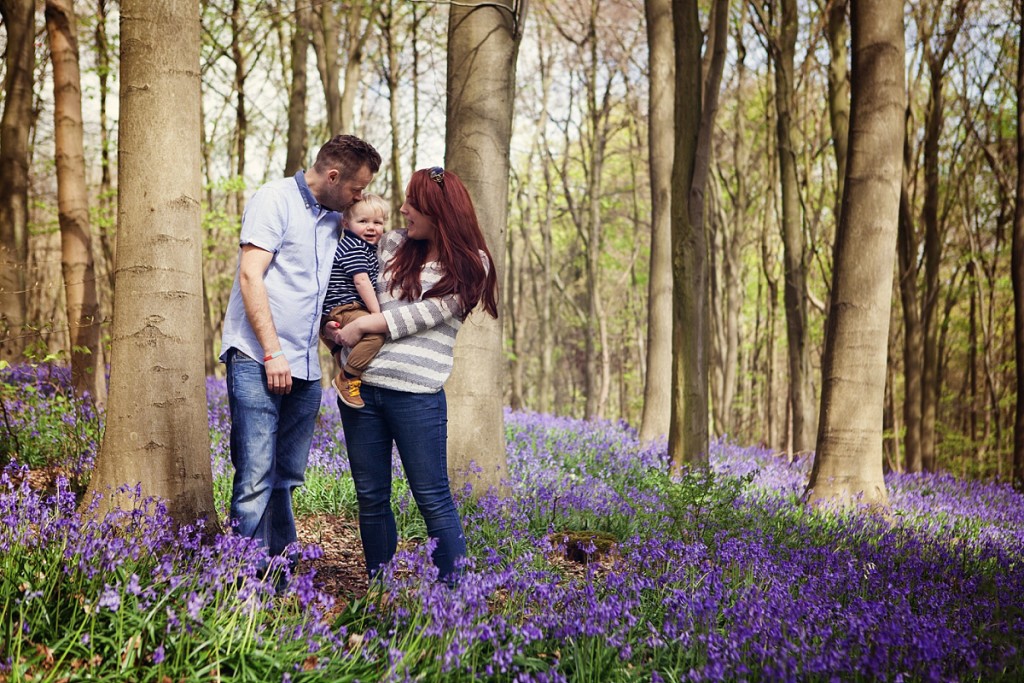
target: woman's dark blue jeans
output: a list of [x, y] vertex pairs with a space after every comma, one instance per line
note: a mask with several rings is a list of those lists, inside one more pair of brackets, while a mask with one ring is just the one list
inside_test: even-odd
[[438, 541], [432, 558], [441, 578], [451, 581], [457, 576], [456, 562], [467, 553], [463, 530], [450, 488], [447, 467], [447, 407], [444, 390], [431, 394], [419, 394], [385, 389], [364, 384], [362, 388], [363, 408], [354, 410], [338, 401], [358, 501], [360, 533], [368, 572], [372, 578], [394, 555], [397, 545], [396, 523], [391, 506], [392, 478], [392, 444], [396, 445], [414, 498], [425, 521], [428, 535]]

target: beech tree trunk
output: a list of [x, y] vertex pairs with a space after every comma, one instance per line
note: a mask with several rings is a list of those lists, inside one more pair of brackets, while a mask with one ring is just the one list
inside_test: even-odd
[[792, 450], [799, 453], [811, 450], [814, 443], [815, 421], [811, 375], [806, 243], [802, 223], [797, 168], [797, 150], [794, 142], [797, 132], [793, 117], [795, 90], [795, 57], [798, 26], [797, 0], [780, 0], [781, 20], [778, 37], [770, 42], [770, 50], [775, 67], [775, 96], [778, 157], [782, 200], [782, 230], [785, 278], [784, 292], [789, 366], [789, 407], [792, 429]]
[[831, 127], [833, 151], [836, 160], [837, 178], [835, 209], [835, 217], [838, 222], [841, 211], [848, 146], [850, 106], [850, 87], [848, 73], [848, 59], [847, 46], [849, 38], [847, 19], [848, 0], [829, 0], [827, 7], [827, 35], [830, 53], [830, 60], [828, 70], [829, 118]]
[[[235, 137], [234, 141], [235, 167], [235, 175], [240, 182], [245, 178], [246, 154], [246, 145], [248, 129], [248, 118], [245, 94], [245, 87], [248, 70], [246, 65], [247, 59], [242, 49], [242, 29], [243, 23], [241, 0], [233, 0], [231, 16], [231, 55], [234, 66], [233, 90], [235, 98]], [[241, 216], [245, 202], [245, 193], [242, 183], [238, 182], [233, 193], [232, 213]]]
[[[504, 282], [504, 258], [508, 208], [509, 160], [516, 62], [524, 16], [487, 2], [470, 2], [450, 7], [448, 31], [446, 166], [459, 175], [467, 185], [493, 258], [498, 282]], [[446, 384], [449, 403], [448, 461], [453, 485], [458, 489], [468, 483], [478, 495], [493, 487], [502, 491], [507, 473], [503, 411], [506, 379], [501, 321], [479, 312], [469, 317], [458, 334], [453, 374]]]
[[718, 93], [724, 61], [727, 34], [728, 0], [716, 0], [712, 10], [707, 77], [702, 79], [701, 30], [696, 1], [673, 3], [675, 47], [675, 138], [672, 183], [673, 336], [672, 409], [669, 437], [669, 450], [672, 471], [677, 474], [685, 464], [707, 465], [709, 448], [710, 296], [710, 273], [707, 230], [704, 217], [705, 190], [709, 174], [711, 153], [711, 133], [717, 111]]
[[679, 474], [686, 464], [707, 464], [707, 374], [698, 365], [706, 355], [698, 346], [704, 342], [696, 329], [707, 329], [699, 317], [707, 313], [700, 307], [707, 295], [698, 289], [706, 284], [706, 244], [702, 227], [692, 224], [691, 195], [698, 144], [702, 95], [701, 64], [701, 31], [696, 0], [673, 2], [673, 15], [675, 42], [675, 136], [672, 191], [673, 331], [672, 403], [669, 436], [670, 467], [673, 473]]
[[1024, 16], [1020, 16], [1019, 45], [1016, 88], [1017, 102], [1017, 140], [1016, 161], [1017, 169], [1016, 202], [1013, 226], [1012, 243], [1011, 271], [1014, 299], [1014, 336], [1016, 395], [1012, 465], [1012, 481], [1015, 488], [1024, 491]]
[[858, 501], [879, 506], [888, 505], [883, 473], [882, 431], [893, 273], [902, 179], [903, 112], [905, 107], [903, 5], [885, 0], [859, 0], [853, 3], [851, 12], [853, 61], [850, 142], [844, 200], [837, 233], [837, 244], [823, 364], [823, 383], [816, 454], [808, 488], [808, 500]]
[[649, 124], [648, 131], [651, 198], [651, 226], [650, 271], [648, 291], [647, 364], [640, 438], [644, 442], [668, 436], [671, 411], [671, 383], [665, 380], [672, 375], [672, 243], [671, 202], [672, 165], [674, 144], [674, 88], [675, 58], [671, 0], [645, 0], [649, 54]]
[[34, 64], [35, 0], [0, 0], [0, 14], [6, 34], [3, 116], [0, 120], [0, 360], [19, 362], [27, 345], [25, 325], [27, 321], [26, 288], [29, 167], [29, 141], [32, 122]]
[[353, 133], [355, 129], [355, 106], [360, 76], [363, 68], [363, 50], [371, 31], [375, 30], [373, 22], [369, 21], [363, 24], [363, 3], [354, 2], [349, 5], [347, 18], [346, 31], [347, 40], [345, 46], [347, 57], [344, 69], [344, 86], [342, 90], [339, 129], [331, 134], [346, 133]]
[[402, 179], [401, 164], [402, 135], [401, 137], [399, 91], [400, 69], [398, 37], [398, 28], [396, 24], [396, 8], [393, 0], [387, 0], [381, 7], [379, 13], [381, 36], [385, 44], [386, 53], [385, 76], [389, 97], [389, 117], [391, 130], [390, 185], [391, 215], [396, 218], [404, 201], [404, 183]]
[[111, 381], [105, 433], [88, 492], [103, 495], [106, 507], [122, 504], [122, 497], [113, 493], [119, 486], [141, 484], [142, 495], [163, 498], [171, 515], [182, 524], [205, 518], [215, 523], [204, 367], [203, 330], [200, 129], [200, 49], [199, 0], [121, 0], [121, 72], [118, 176], [119, 194], [119, 231], [111, 359]]
[[904, 338], [903, 349], [904, 371], [904, 401], [903, 410], [905, 434], [904, 439], [904, 466], [906, 472], [917, 473], [923, 470], [921, 443], [922, 377], [923, 364], [921, 354], [923, 336], [917, 292], [917, 243], [909, 201], [909, 193], [906, 177], [909, 171], [909, 150], [904, 142], [904, 178], [901, 189], [900, 210], [898, 233], [899, 284], [903, 314]]
[[319, 9], [319, 29], [314, 44], [317, 49], [318, 66], [324, 90], [327, 112], [327, 132], [326, 139], [345, 132], [342, 127], [341, 93], [339, 79], [340, 74], [339, 55], [339, 28], [332, 2], [323, 2]]
[[[715, 210], [708, 213], [715, 219], [709, 222], [711, 245], [711, 309], [714, 349], [712, 356], [711, 391], [714, 432], [716, 436], [734, 435], [737, 428], [743, 431], [743, 425], [737, 423], [734, 400], [740, 389], [741, 378], [749, 378], [749, 388], [745, 395], [752, 397], [756, 395], [755, 385], [759, 381], [766, 386], [768, 373], [756, 362], [761, 347], [757, 332], [762, 323], [762, 308], [759, 304], [755, 315], [754, 350], [741, 356], [741, 314], [744, 300], [743, 255], [744, 246], [750, 240], [748, 210], [751, 199], [749, 178], [751, 156], [747, 134], [746, 112], [741, 108], [735, 108], [729, 126], [729, 149], [722, 149], [716, 156], [721, 160], [716, 165], [721, 169], [728, 168], [729, 179], [712, 185]], [[747, 21], [746, 16], [747, 4], [741, 3], [738, 8], [739, 18], [734, 24], [733, 43], [736, 56], [734, 82], [738, 88], [743, 89], [747, 82], [746, 51], [743, 36]], [[763, 392], [760, 403], [766, 404], [768, 392]], [[766, 438], [766, 431], [761, 431], [760, 439]]]
[[306, 123], [307, 91], [307, 61], [310, 42], [309, 35], [310, 12], [308, 0], [294, 0], [294, 24], [291, 45], [291, 86], [289, 95], [287, 153], [284, 175], [291, 176], [306, 166], [306, 156], [308, 148], [308, 131]]
[[62, 265], [69, 335], [72, 378], [75, 394], [88, 397], [97, 405], [104, 406], [106, 401], [106, 378], [100, 336], [100, 317], [93, 258], [83, 137], [81, 90], [77, 27], [72, 0], [46, 0], [45, 15], [53, 68], [56, 167], [58, 187], [58, 211], [62, 250]]

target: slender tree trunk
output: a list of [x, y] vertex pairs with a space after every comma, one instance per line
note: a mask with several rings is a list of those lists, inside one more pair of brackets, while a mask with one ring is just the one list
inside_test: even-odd
[[672, 251], [671, 193], [674, 123], [674, 79], [675, 59], [671, 0], [645, 0], [649, 54], [649, 79], [650, 83], [648, 136], [651, 195], [651, 226], [650, 273], [648, 291], [647, 364], [640, 438], [644, 442], [668, 436], [671, 409], [671, 383], [665, 379], [671, 376], [672, 358]]
[[967, 263], [969, 286], [969, 301], [967, 351], [967, 381], [963, 384], [967, 394], [966, 409], [964, 416], [966, 422], [963, 426], [970, 439], [970, 447], [981, 457], [984, 452], [984, 445], [978, 442], [978, 410], [979, 404], [978, 381], [978, 310], [979, 288], [976, 265], [973, 258]]
[[1016, 199], [1011, 248], [1011, 274], [1014, 298], [1014, 344], [1016, 395], [1011, 479], [1015, 489], [1024, 490], [1024, 16], [1020, 16], [1020, 23], [1016, 89], [1017, 103], [1017, 145], [1016, 156], [1017, 174]]
[[[544, 50], [543, 40], [538, 42], [538, 67], [540, 78], [540, 105], [535, 120], [529, 150], [526, 176], [520, 180], [519, 202], [521, 206], [520, 239], [508, 239], [509, 254], [518, 253], [520, 261], [515, 309], [506, 305], [506, 321], [512, 332], [511, 337], [513, 345], [511, 406], [515, 409], [531, 404], [528, 398], [532, 393], [532, 407], [542, 412], [549, 411], [550, 397], [551, 348], [544, 340], [550, 329], [550, 302], [552, 291], [550, 268], [550, 205], [551, 197], [544, 129], [549, 119], [548, 105], [551, 89], [552, 56]], [[521, 313], [528, 295], [522, 291], [528, 287], [537, 326], [536, 340], [532, 347], [537, 349], [538, 363], [536, 379], [527, 390], [526, 373], [530, 359], [527, 355], [530, 345]], [[543, 171], [544, 195], [536, 189], [542, 181], [533, 175], [538, 163]], [[540, 233], [541, 245], [539, 249], [534, 246], [534, 231]], [[510, 259], [507, 270], [512, 271], [514, 266]]]
[[88, 492], [105, 495], [105, 507], [122, 504], [122, 497], [113, 493], [120, 485], [141, 483], [142, 495], [164, 499], [173, 518], [184, 524], [203, 517], [215, 524], [203, 353], [203, 326], [200, 131], [200, 51], [199, 0], [121, 0], [121, 80], [118, 175], [119, 195], [119, 237], [111, 360], [111, 381], [105, 433]]
[[[586, 266], [585, 363], [585, 414], [587, 418], [604, 416], [606, 389], [602, 367], [605, 350], [602, 332], [604, 313], [601, 285], [604, 232], [604, 216], [601, 210], [601, 202], [604, 183], [604, 164], [607, 151], [609, 120], [608, 89], [602, 91], [599, 75], [602, 61], [598, 53], [597, 26], [600, 3], [592, 0], [590, 4], [587, 30], [588, 38], [582, 45], [587, 52], [584, 81], [586, 128], [590, 130], [585, 142], [590, 163], [586, 175], [586, 204], [582, 219], [576, 223], [583, 234], [586, 247], [585, 262]], [[568, 193], [569, 177], [562, 177]]]
[[[748, 222], [749, 188], [746, 177], [749, 159], [749, 142], [747, 138], [746, 112], [741, 108], [735, 108], [730, 129], [730, 157], [732, 177], [728, 183], [716, 183], [713, 198], [724, 192], [728, 194], [729, 208], [727, 212], [720, 196], [715, 202], [717, 219], [714, 224], [711, 259], [712, 296], [711, 313], [717, 330], [712, 407], [716, 436], [733, 435], [738, 426], [733, 406], [736, 395], [740, 392], [739, 378], [753, 375], [751, 368], [740, 369], [741, 328], [740, 321], [743, 297], [743, 251]], [[733, 36], [736, 56], [734, 81], [740, 90], [747, 84], [746, 51], [742, 34], [746, 24], [746, 3], [741, 3], [738, 9], [740, 13]], [[764, 402], [754, 398], [754, 384], [751, 380], [748, 405]], [[761, 325], [761, 309], [759, 305], [754, 325]], [[755, 330], [754, 354], [758, 354], [758, 336]], [[749, 363], [752, 356], [745, 356], [742, 360]], [[757, 438], [764, 439], [765, 435], [762, 431]]]
[[504, 322], [506, 326], [505, 335], [508, 341], [510, 386], [508, 405], [514, 411], [522, 410], [526, 403], [524, 393], [526, 366], [525, 350], [527, 345], [523, 319], [523, 301], [526, 296], [525, 283], [532, 280], [529, 272], [530, 260], [528, 251], [529, 235], [526, 226], [532, 224], [533, 199], [525, 188], [521, 188], [517, 198], [520, 212], [521, 239], [506, 239], [506, 278], [503, 284], [503, 304], [505, 313]]
[[400, 69], [397, 30], [395, 23], [395, 8], [393, 0], [389, 0], [380, 8], [381, 32], [386, 48], [386, 79], [389, 95], [389, 115], [392, 136], [390, 173], [391, 183], [390, 191], [393, 216], [398, 216], [400, 208], [404, 202], [404, 184], [402, 180], [401, 161], [402, 138], [400, 128], [399, 85]]
[[363, 3], [353, 2], [349, 7], [346, 26], [347, 43], [346, 47], [347, 57], [344, 70], [344, 87], [341, 97], [340, 118], [338, 132], [355, 133], [355, 106], [359, 83], [363, 67], [363, 55], [365, 44], [374, 26], [372, 21], [363, 24]]
[[724, 65], [728, 32], [728, 0], [715, 0], [712, 11], [708, 53], [705, 59], [707, 72], [703, 77], [703, 97], [688, 208], [690, 213], [690, 223], [696, 236], [693, 268], [689, 276], [695, 307], [691, 331], [697, 356], [693, 370], [691, 391], [694, 399], [692, 408], [695, 412], [690, 423], [694, 427], [701, 426], [700, 431], [693, 435], [695, 453], [709, 451], [709, 411], [711, 324], [710, 301], [710, 273], [708, 229], [706, 215], [707, 194], [706, 190], [710, 173], [712, 152], [712, 134], [718, 107], [719, 92]]
[[291, 47], [291, 86], [289, 99], [288, 118], [287, 156], [284, 172], [285, 176], [291, 176], [305, 167], [308, 147], [308, 131], [306, 123], [307, 91], [307, 59], [310, 42], [309, 35], [310, 12], [308, 0], [295, 0], [294, 7], [295, 24], [293, 29]]
[[[231, 19], [232, 32], [231, 45], [232, 60], [234, 64], [234, 78], [233, 85], [236, 103], [235, 110], [235, 149], [236, 163], [235, 176], [241, 181], [245, 179], [246, 143], [248, 127], [248, 119], [245, 98], [245, 90], [247, 69], [245, 56], [242, 50], [242, 28], [243, 22], [241, 0], [233, 0]], [[241, 215], [245, 200], [245, 191], [240, 181], [233, 195], [233, 214]]]
[[847, 45], [849, 37], [849, 31], [846, 19], [849, 0], [829, 0], [827, 8], [827, 34], [831, 60], [828, 69], [829, 114], [832, 134], [832, 143], [837, 169], [837, 183], [835, 209], [835, 215], [837, 222], [841, 212], [848, 144], [850, 107], [850, 87], [848, 77], [848, 62]]
[[781, 24], [778, 41], [773, 43], [772, 52], [775, 69], [778, 156], [782, 197], [782, 233], [784, 249], [785, 283], [784, 289], [789, 367], [789, 408], [792, 424], [793, 450], [799, 453], [813, 449], [815, 430], [808, 321], [806, 247], [802, 223], [794, 138], [797, 130], [793, 118], [795, 91], [795, 58], [798, 23], [797, 0], [781, 0]]
[[412, 8], [412, 19], [410, 29], [410, 38], [412, 58], [411, 71], [412, 102], [412, 122], [413, 128], [411, 138], [410, 162], [411, 168], [419, 168], [418, 159], [420, 132], [420, 49], [420, 27], [426, 13], [420, 14], [415, 3]]
[[17, 363], [26, 347], [25, 325], [27, 312], [26, 293], [28, 252], [27, 245], [30, 132], [32, 120], [34, 66], [35, 4], [34, 0], [0, 0], [0, 13], [6, 33], [3, 116], [0, 120], [0, 359]]
[[[740, 316], [742, 305], [742, 262], [741, 243], [745, 219], [742, 209], [738, 209], [729, 216], [716, 201], [716, 211], [708, 214], [714, 217], [712, 235], [712, 293], [711, 311], [716, 332], [712, 392], [713, 419], [716, 437], [733, 433], [735, 426], [732, 406], [737, 393], [740, 337]], [[742, 207], [744, 201], [734, 197]]]
[[902, 115], [905, 107], [903, 5], [885, 0], [859, 0], [851, 5], [853, 55], [850, 154], [848, 161], [843, 208], [838, 229], [835, 268], [827, 326], [817, 450], [808, 487], [809, 500], [837, 500], [887, 506], [888, 502], [883, 476], [882, 429], [892, 285], [901, 185]]
[[100, 318], [93, 259], [84, 151], [78, 41], [76, 19], [71, 0], [46, 0], [45, 15], [53, 67], [56, 166], [58, 185], [58, 209], [62, 248], [62, 264], [71, 356], [72, 379], [76, 395], [87, 396], [100, 407], [106, 403], [106, 380], [100, 336]]
[[[603, 417], [604, 405], [604, 387], [600, 370], [600, 357], [604, 352], [601, 331], [602, 319], [604, 315], [600, 289], [603, 236], [603, 222], [600, 207], [605, 139], [594, 139], [591, 150], [592, 161], [588, 176], [586, 232], [587, 236], [586, 263], [587, 272], [585, 354], [585, 381], [586, 417]], [[591, 112], [592, 129], [597, 130], [601, 125], [601, 119], [592, 107]]]
[[672, 405], [669, 437], [670, 465], [672, 472], [678, 474], [686, 464], [705, 464], [707, 460], [707, 377], [698, 364], [707, 357], [699, 346], [703, 341], [696, 329], [707, 329], [699, 317], [705, 314], [701, 307], [706, 295], [698, 289], [706, 285], [706, 245], [702, 226], [693, 225], [690, 205], [700, 126], [702, 91], [700, 46], [701, 31], [696, 0], [686, 0], [673, 3], [675, 47], [675, 139], [672, 181], [673, 337]]
[[903, 409], [905, 428], [904, 448], [905, 454], [905, 471], [918, 474], [923, 469], [921, 447], [921, 418], [922, 398], [921, 390], [922, 360], [921, 356], [922, 334], [916, 284], [917, 280], [917, 242], [914, 236], [913, 221], [909, 205], [909, 192], [907, 186], [907, 178], [909, 166], [909, 150], [905, 145], [904, 154], [904, 180], [901, 187], [900, 214], [898, 229], [899, 284], [903, 314], [904, 339], [903, 348], [904, 374], [904, 400]]
[[673, 3], [675, 50], [675, 139], [672, 184], [673, 192], [671, 209], [673, 237], [673, 400], [669, 439], [669, 450], [672, 472], [679, 473], [685, 463], [705, 466], [708, 462], [709, 438], [709, 401], [710, 291], [707, 229], [704, 218], [704, 199], [711, 159], [711, 130], [717, 110], [718, 93], [724, 61], [728, 8], [728, 0], [716, 0], [712, 14], [709, 65], [706, 80], [701, 75], [701, 29], [696, 1]]
[[94, 36], [97, 56], [97, 74], [99, 85], [98, 98], [100, 134], [100, 185], [98, 194], [100, 223], [96, 227], [100, 240], [107, 286], [102, 300], [108, 311], [114, 287], [114, 239], [116, 228], [116, 208], [111, 171], [111, 153], [112, 143], [107, 112], [108, 99], [110, 94], [109, 79], [112, 68], [111, 63], [111, 50], [107, 36], [107, 17], [106, 0], [97, 0]]
[[[940, 197], [940, 168], [939, 150], [945, 116], [944, 96], [946, 65], [965, 18], [967, 0], [956, 0], [948, 23], [938, 32], [941, 42], [936, 46], [932, 45], [931, 33], [936, 30], [936, 26], [923, 24], [922, 39], [929, 76], [929, 98], [924, 117], [924, 155], [923, 162], [925, 187], [922, 211], [924, 264], [924, 292], [921, 310], [923, 364], [921, 376], [921, 395], [922, 401], [920, 433], [922, 466], [925, 471], [934, 471], [937, 463], [936, 425], [941, 384], [939, 345], [939, 326], [940, 270], [945, 229], [940, 223], [939, 209]], [[930, 17], [941, 18], [942, 1]], [[918, 10], [925, 11], [924, 7], [918, 6]]]
[[321, 79], [324, 89], [327, 113], [328, 138], [347, 131], [343, 130], [341, 94], [339, 80], [340, 76], [339, 53], [339, 28], [332, 2], [323, 2], [319, 8], [320, 19], [319, 34], [321, 40], [315, 42]]
[[[892, 331], [896, 326], [898, 312], [894, 306], [890, 317], [890, 339], [887, 365], [886, 408], [886, 428], [890, 435], [884, 442], [885, 452], [888, 469], [894, 472], [904, 472], [904, 462], [901, 456], [900, 441], [899, 436], [901, 431], [900, 412], [896, 402], [895, 380], [896, 374], [894, 357], [899, 352], [893, 341]], [[898, 294], [894, 290], [893, 297]]]
[[932, 83], [931, 97], [925, 123], [924, 160], [925, 193], [922, 217], [924, 232], [924, 298], [921, 306], [923, 354], [921, 381], [922, 408], [921, 413], [921, 448], [922, 466], [925, 471], [934, 471], [936, 463], [936, 423], [938, 412], [939, 373], [938, 333], [939, 276], [942, 254], [938, 209], [939, 199], [939, 164], [938, 151], [943, 120], [942, 73], [933, 71], [932, 77], [939, 80]]
[[541, 302], [539, 313], [538, 341], [540, 348], [540, 369], [538, 411], [543, 412], [550, 412], [557, 403], [554, 399], [556, 373], [554, 359], [555, 339], [553, 301], [554, 294], [553, 235], [553, 221], [554, 187], [551, 175], [551, 163], [544, 161], [544, 213], [540, 224], [542, 244], [541, 259]]
[[[761, 262], [767, 290], [766, 295], [767, 300], [765, 333], [766, 337], [766, 362], [765, 381], [766, 385], [765, 416], [767, 444], [780, 449], [793, 453], [792, 442], [787, 423], [788, 408], [790, 404], [788, 390], [784, 392], [780, 388], [781, 368], [783, 364], [782, 353], [777, 343], [780, 314], [780, 288], [776, 257], [770, 244], [773, 231], [772, 218], [776, 211], [777, 193], [772, 191], [767, 199], [769, 207], [762, 219], [760, 239]], [[768, 187], [776, 187], [775, 183], [770, 181]], [[773, 164], [772, 169], [777, 168], [777, 164]]]
[[[464, 180], [475, 203], [476, 211], [491, 250], [499, 283], [504, 280], [504, 260], [508, 207], [509, 160], [516, 64], [523, 17], [483, 1], [450, 6], [448, 37], [446, 165]], [[449, 431], [448, 456], [455, 487], [469, 483], [477, 494], [493, 488], [501, 490], [507, 473], [503, 415], [504, 389], [506, 381], [501, 320], [477, 312], [461, 329], [455, 351], [455, 369], [447, 382], [450, 422], [458, 427]], [[477, 474], [470, 471], [473, 463], [482, 468]]]

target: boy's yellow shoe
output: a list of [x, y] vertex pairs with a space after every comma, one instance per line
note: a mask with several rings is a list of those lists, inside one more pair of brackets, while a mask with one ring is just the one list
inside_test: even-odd
[[360, 394], [361, 379], [357, 378], [349, 378], [345, 376], [344, 372], [340, 372], [335, 378], [333, 382], [341, 401], [346, 405], [357, 410], [363, 408], [365, 404]]

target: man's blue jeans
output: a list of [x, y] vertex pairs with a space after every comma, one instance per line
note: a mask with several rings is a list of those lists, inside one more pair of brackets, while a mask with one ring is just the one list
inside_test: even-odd
[[393, 444], [397, 446], [411, 491], [426, 524], [428, 535], [438, 541], [432, 558], [441, 578], [453, 579], [457, 574], [456, 562], [466, 554], [466, 546], [461, 523], [450, 488], [447, 469], [447, 405], [443, 390], [433, 394], [417, 394], [364, 385], [361, 389], [365, 407], [357, 410], [338, 402], [358, 501], [360, 533], [368, 572], [371, 577], [394, 556], [397, 545], [396, 522], [391, 508]]
[[230, 452], [235, 470], [230, 507], [230, 520], [237, 522], [236, 533], [260, 541], [272, 556], [280, 555], [289, 544], [297, 540], [292, 504], [292, 491], [302, 484], [321, 399], [320, 381], [293, 379], [292, 391], [286, 395], [273, 394], [268, 390], [265, 368], [257, 361], [233, 349], [227, 355], [227, 388], [231, 417]]

